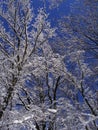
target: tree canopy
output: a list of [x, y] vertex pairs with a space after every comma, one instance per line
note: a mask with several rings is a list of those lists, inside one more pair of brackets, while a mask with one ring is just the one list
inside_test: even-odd
[[38, 2], [42, 3], [39, 8], [34, 6], [34, 1], [32, 2], [28, 0], [1, 0], [0, 5], [1, 9], [0, 10], [0, 129], [3, 130], [93, 130], [98, 130], [98, 76], [97, 78], [98, 71], [98, 32], [97, 19], [98, 1], [93, 1], [85, 0], [81, 1], [81, 6], [77, 1], [71, 6], [72, 14], [63, 16], [57, 20], [56, 26], [52, 26], [51, 19], [49, 19], [49, 12], [47, 12], [47, 3], [51, 11], [59, 6], [63, 4], [63, 0], [50, 0], [52, 1], [41, 0]]

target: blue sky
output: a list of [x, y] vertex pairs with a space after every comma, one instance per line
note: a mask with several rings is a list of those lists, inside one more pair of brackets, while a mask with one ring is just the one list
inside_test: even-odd
[[[56, 24], [58, 19], [63, 17], [65, 15], [69, 15], [71, 11], [70, 7], [71, 5], [72, 4], [76, 1], [74, 0], [65, 0], [56, 8], [50, 9], [49, 6], [48, 2], [46, 5], [46, 10], [48, 14], [49, 12], [49, 20], [53, 23], [51, 23], [54, 27]], [[35, 0], [32, 2], [35, 8], [35, 11], [37, 8], [37, 10], [42, 6], [43, 8], [43, 3], [42, 2], [38, 0]]]

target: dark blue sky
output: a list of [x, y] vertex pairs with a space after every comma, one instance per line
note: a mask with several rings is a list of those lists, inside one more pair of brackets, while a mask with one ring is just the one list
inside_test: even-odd
[[[49, 8], [49, 3], [46, 4], [46, 12], [49, 13], [49, 20], [53, 23], [51, 23], [54, 27], [56, 25], [57, 21], [58, 20], [64, 16], [65, 15], [69, 15], [71, 11], [70, 6], [71, 8], [71, 5], [76, 1], [74, 0], [64, 0], [64, 2], [60, 3], [60, 4], [56, 9], [56, 7], [52, 9]], [[43, 3], [42, 2], [38, 0], [35, 0], [32, 2], [35, 10], [37, 9], [37, 10], [41, 7], [43, 7]]]
[[53, 17], [59, 18], [57, 17], [62, 17], [62, 16], [70, 14], [70, 10], [71, 12], [70, 8], [72, 3], [74, 3], [75, 0], [65, 0], [65, 1], [61, 3], [58, 7], [59, 8], [53, 8], [55, 9], [51, 10], [51, 14], [53, 15]]

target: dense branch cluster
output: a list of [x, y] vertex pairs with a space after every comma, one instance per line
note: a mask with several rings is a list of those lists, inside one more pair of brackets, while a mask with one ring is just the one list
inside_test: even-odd
[[[0, 129], [3, 130], [69, 130], [98, 130], [98, 91], [96, 88], [96, 81], [98, 81], [96, 77], [98, 66], [95, 64], [95, 70], [93, 69], [93, 65], [89, 66], [86, 61], [85, 55], [90, 52], [86, 50], [88, 49], [97, 54], [95, 58], [96, 59], [98, 50], [97, 29], [92, 26], [97, 26], [97, 22], [96, 12], [89, 13], [89, 12], [93, 5], [87, 0], [86, 1], [87, 10], [87, 16], [80, 17], [76, 18], [75, 16], [65, 17], [59, 21], [59, 26], [55, 28], [51, 27], [46, 10], [45, 5], [48, 1], [43, 1], [45, 7], [39, 9], [36, 13], [32, 4], [29, 0], [1, 0], [0, 5], [1, 9], [0, 10]], [[58, 5], [63, 0], [51, 0], [51, 8], [57, 1]], [[92, 21], [89, 22], [85, 17], [93, 17]], [[87, 28], [85, 30], [83, 25]], [[93, 78], [93, 82], [91, 81]]]

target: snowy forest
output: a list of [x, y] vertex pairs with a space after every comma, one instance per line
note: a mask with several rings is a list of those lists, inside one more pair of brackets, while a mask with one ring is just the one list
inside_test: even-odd
[[0, 0], [0, 130], [98, 130], [98, 0]]

